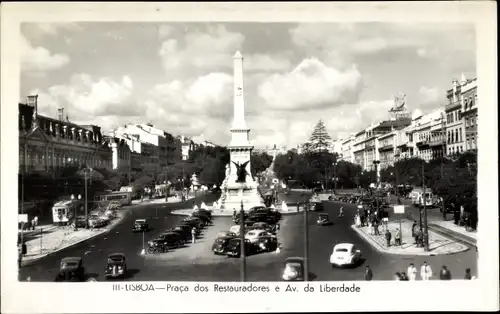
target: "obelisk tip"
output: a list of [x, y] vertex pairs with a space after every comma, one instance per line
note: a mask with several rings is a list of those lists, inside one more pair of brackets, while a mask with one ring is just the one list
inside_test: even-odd
[[240, 52], [241, 51], [237, 51], [233, 57], [233, 59], [242, 59], [242, 56]]

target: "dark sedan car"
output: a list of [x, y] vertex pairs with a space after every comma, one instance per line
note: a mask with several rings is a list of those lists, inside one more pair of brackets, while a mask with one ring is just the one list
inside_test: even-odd
[[163, 233], [156, 238], [158, 240], [163, 242], [169, 249], [182, 247], [185, 243], [185, 241], [180, 234], [176, 232], [169, 231], [164, 233]]
[[180, 234], [181, 237], [186, 241], [190, 239], [191, 237], [191, 229], [189, 226], [185, 225], [179, 225], [175, 227], [168, 230], [169, 231], [175, 232]]
[[61, 260], [60, 269], [56, 281], [70, 281], [74, 282], [81, 281], [85, 281], [85, 270], [83, 264], [83, 259], [80, 257], [66, 257]]
[[257, 252], [270, 252], [275, 251], [278, 247], [278, 241], [276, 236], [275, 236], [267, 235], [269, 236], [258, 237], [257, 242], [253, 244]]
[[150, 229], [149, 225], [145, 219], [138, 219], [134, 221], [133, 229], [132, 227], [133, 232], [146, 232], [150, 230]]
[[224, 237], [220, 237], [216, 238], [212, 246], [212, 250], [214, 253], [215, 254], [221, 254], [225, 255], [226, 253], [227, 245], [229, 244], [230, 240], [235, 238], [235, 236], [222, 236]]
[[196, 223], [196, 227], [199, 229], [203, 228], [205, 225], [205, 224], [200, 218], [194, 217], [190, 217], [183, 220], [187, 222], [192, 222]]
[[191, 216], [191, 218], [197, 218], [201, 220], [205, 226], [210, 224], [211, 223], [211, 219], [206, 214], [202, 213], [193, 213]]
[[188, 226], [190, 229], [190, 233], [192, 228], [196, 228], [197, 235], [201, 233], [201, 228], [199, 226], [198, 222], [192, 221], [183, 221], [179, 223], [178, 226]]
[[[234, 238], [228, 241], [230, 242], [226, 245], [226, 255], [230, 257], [237, 257], [239, 258], [241, 254], [241, 239], [239, 238]], [[254, 250], [253, 246], [249, 240], [245, 239], [245, 253], [247, 256], [253, 253]]]
[[105, 268], [105, 277], [108, 278], [124, 277], [126, 274], [127, 270], [126, 259], [124, 254], [122, 253], [115, 253], [108, 255], [108, 256]]

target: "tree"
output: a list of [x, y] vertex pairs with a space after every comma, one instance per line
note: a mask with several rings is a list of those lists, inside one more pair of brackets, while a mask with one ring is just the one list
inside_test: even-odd
[[320, 120], [316, 125], [309, 139], [310, 147], [310, 151], [320, 152], [321, 151], [327, 151], [331, 141], [331, 137], [330, 137], [322, 120]]
[[255, 153], [251, 155], [251, 167], [252, 175], [255, 176], [256, 174], [261, 172], [267, 169], [271, 164], [273, 157], [264, 152], [262, 153]]

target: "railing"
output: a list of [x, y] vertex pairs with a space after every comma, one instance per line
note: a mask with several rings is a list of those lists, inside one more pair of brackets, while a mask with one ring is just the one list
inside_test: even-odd
[[455, 102], [454, 102], [445, 106], [445, 111], [449, 111], [454, 109], [461, 108], [462, 106], [461, 102], [459, 101]]

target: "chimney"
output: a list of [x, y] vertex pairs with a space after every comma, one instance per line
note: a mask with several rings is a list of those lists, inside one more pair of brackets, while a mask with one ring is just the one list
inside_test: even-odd
[[453, 102], [456, 102], [458, 100], [456, 95], [457, 89], [459, 85], [459, 83], [457, 79], [455, 77], [452, 81], [453, 93]]
[[27, 97], [27, 101], [28, 105], [34, 108], [33, 112], [32, 121], [32, 128], [35, 128], [37, 125], [37, 118], [38, 114], [37, 107], [37, 101], [38, 95], [30, 95], [28, 96]]
[[463, 72], [462, 71], [460, 83], [461, 85], [465, 85], [467, 82], [467, 80]]

